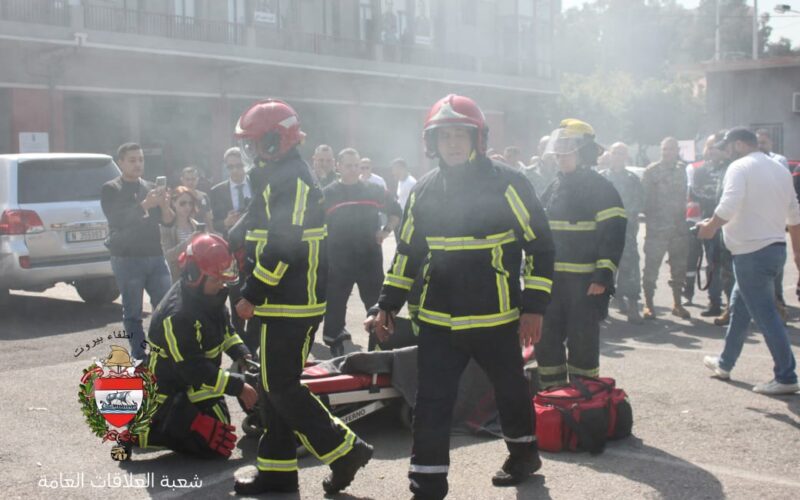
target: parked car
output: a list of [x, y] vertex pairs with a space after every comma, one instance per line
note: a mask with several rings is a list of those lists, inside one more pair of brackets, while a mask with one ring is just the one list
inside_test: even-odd
[[106, 304], [114, 301], [119, 295], [110, 264], [110, 254], [103, 243], [108, 233], [108, 224], [100, 205], [101, 186], [121, 173], [109, 155], [49, 153], [45, 154], [0, 155], [0, 303], [8, 300], [9, 290], [43, 291], [61, 281], [73, 285], [82, 299], [90, 304]]

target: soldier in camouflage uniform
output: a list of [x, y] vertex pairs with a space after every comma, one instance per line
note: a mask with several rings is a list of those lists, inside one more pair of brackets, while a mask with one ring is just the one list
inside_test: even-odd
[[645, 299], [645, 306], [642, 314], [645, 319], [655, 319], [655, 311], [653, 300], [659, 269], [664, 257], [668, 252], [671, 275], [669, 283], [673, 293], [673, 305], [672, 314], [684, 319], [690, 318], [690, 313], [681, 305], [681, 293], [686, 277], [689, 243], [689, 232], [685, 220], [685, 214], [687, 199], [687, 188], [686, 165], [679, 159], [679, 146], [676, 139], [669, 137], [661, 142], [661, 160], [648, 166], [643, 175], [643, 184], [645, 199], [646, 234], [644, 250], [645, 256], [645, 263], [642, 282]]
[[626, 238], [624, 251], [619, 265], [615, 298], [615, 303], [621, 312], [627, 313], [628, 321], [637, 324], [641, 322], [641, 317], [639, 313], [640, 287], [640, 263], [637, 239], [639, 227], [638, 217], [643, 208], [644, 197], [641, 182], [636, 175], [625, 168], [629, 157], [628, 146], [621, 142], [612, 145], [609, 152], [610, 158], [609, 168], [603, 171], [602, 175], [612, 183], [621, 197], [627, 216]]

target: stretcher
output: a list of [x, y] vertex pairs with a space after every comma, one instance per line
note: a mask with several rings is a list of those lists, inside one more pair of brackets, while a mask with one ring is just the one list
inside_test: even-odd
[[[335, 416], [345, 423], [349, 424], [388, 407], [393, 407], [402, 425], [411, 429], [412, 406], [416, 391], [416, 380], [414, 375], [413, 385], [399, 385], [397, 374], [401, 371], [416, 373], [416, 338], [411, 321], [397, 317], [391, 351], [355, 353], [321, 362], [313, 361], [307, 362], [300, 380], [328, 409]], [[457, 424], [460, 407], [463, 427], [473, 432], [486, 431], [492, 415], [496, 414], [491, 386], [482, 371], [475, 365], [468, 368], [463, 378], [454, 416]], [[257, 408], [248, 412], [241, 427], [248, 436], [259, 436], [263, 433], [262, 417]], [[533, 395], [536, 389], [535, 362], [533, 348], [524, 349], [525, 372]], [[260, 385], [260, 365], [253, 361], [248, 361], [249, 367], [247, 375], [251, 385]]]

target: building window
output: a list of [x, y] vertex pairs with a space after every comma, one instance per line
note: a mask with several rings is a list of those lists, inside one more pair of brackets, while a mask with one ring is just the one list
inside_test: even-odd
[[174, 12], [176, 16], [186, 17], [191, 18], [195, 18], [195, 0], [174, 0]]
[[431, 3], [435, 0], [417, 0], [415, 11], [414, 29], [415, 39], [415, 43], [423, 45], [430, 45], [433, 37], [433, 27]]
[[246, 22], [246, 0], [228, 0], [228, 22], [232, 23], [245, 24]]
[[372, 0], [359, 0], [359, 25], [360, 39], [363, 40], [368, 41], [372, 40], [374, 31]]
[[388, 44], [396, 44], [405, 39], [408, 33], [407, 0], [382, 0], [382, 9], [381, 38], [382, 42]]

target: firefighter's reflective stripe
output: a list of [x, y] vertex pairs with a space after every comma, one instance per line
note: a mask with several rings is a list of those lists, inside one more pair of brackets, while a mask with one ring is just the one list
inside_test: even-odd
[[[317, 278], [320, 254], [321, 238], [317, 239], [307, 241], [309, 246], [308, 253], [307, 289], [308, 300], [309, 304], [317, 304], [318, 299], [316, 294]], [[322, 232], [324, 232], [325, 228], [322, 228]]]
[[[304, 230], [301, 237], [301, 241], [315, 241], [324, 239], [327, 235], [327, 226], [312, 228]], [[245, 238], [247, 241], [264, 243], [268, 241], [268, 230], [258, 229], [247, 231]]]
[[410, 473], [425, 474], [447, 474], [449, 470], [449, 465], [423, 465], [411, 464], [409, 470]]
[[310, 327], [307, 331], [301, 354], [300, 367], [304, 367], [307, 359], [310, 348], [311, 335], [310, 335], [313, 330], [313, 327]]
[[298, 226], [302, 226], [304, 221], [308, 196], [310, 189], [308, 185], [300, 179], [298, 177], [292, 219], [291, 223]]
[[184, 359], [182, 355], [179, 350], [177, 340], [174, 333], [173, 328], [171, 317], [164, 318], [163, 324], [165, 335], [167, 341], [168, 347], [169, 352], [173, 358], [175, 362], [182, 362]]
[[601, 269], [608, 269], [613, 272], [617, 272], [617, 267], [611, 260], [607, 259], [600, 259], [596, 261], [596, 268]]
[[495, 270], [496, 285], [498, 296], [499, 312], [507, 312], [510, 308], [510, 294], [508, 282], [508, 277], [509, 273], [504, 269], [502, 260], [503, 258], [503, 251], [502, 246], [499, 245], [492, 248], [492, 265]]
[[551, 293], [553, 281], [544, 277], [530, 276], [532, 277], [526, 276], [524, 278], [524, 286], [526, 289], [539, 290], [547, 293]]
[[503, 435], [502, 437], [504, 441], [512, 443], [531, 443], [536, 441], [536, 436], [530, 435], [513, 438]]
[[297, 459], [282, 460], [270, 459], [259, 457], [257, 459], [257, 468], [259, 471], [286, 472], [298, 471], [298, 463]]
[[615, 217], [619, 217], [627, 219], [627, 214], [623, 207], [613, 207], [597, 212], [595, 216], [595, 221], [600, 222]]
[[264, 304], [255, 307], [254, 315], [276, 317], [309, 317], [322, 315], [325, 313], [326, 303], [324, 302], [319, 304], [303, 305], [275, 304]]
[[405, 276], [405, 271], [407, 264], [408, 260], [408, 256], [403, 254], [398, 253], [396, 256], [393, 267], [392, 266], [391, 274], [398, 276]]
[[400, 234], [400, 238], [402, 242], [409, 244], [413, 235], [414, 229], [414, 221], [413, 210], [415, 202], [416, 197], [416, 193], [412, 193], [410, 197], [408, 202], [409, 206], [406, 213], [407, 214], [403, 223]]
[[561, 272], [583, 274], [593, 273], [596, 268], [596, 263], [576, 263], [556, 262], [554, 268], [556, 272]]
[[220, 369], [214, 386], [203, 384], [199, 390], [190, 387], [187, 392], [190, 402], [194, 403], [209, 399], [221, 397], [224, 395], [229, 379], [229, 371]]
[[594, 368], [590, 369], [586, 369], [575, 367], [574, 365], [568, 364], [567, 371], [572, 375], [576, 375], [590, 377], [595, 377], [595, 378], [599, 376], [599, 367]]
[[414, 280], [410, 278], [408, 278], [390, 273], [387, 273], [384, 280], [383, 284], [399, 288], [410, 291], [412, 287]]
[[219, 404], [214, 404], [212, 408], [213, 411], [217, 417], [218, 420], [225, 424], [229, 424], [230, 423], [224, 413]]
[[222, 350], [226, 351], [233, 346], [238, 344], [242, 344], [243, 342], [240, 336], [236, 333], [231, 334], [227, 326], [226, 328], [226, 332], [224, 336], [224, 340], [222, 346]]
[[273, 271], [267, 270], [259, 262], [253, 271], [253, 275], [258, 279], [264, 283], [271, 286], [277, 286], [288, 268], [287, 264], [281, 261], [278, 263]]
[[206, 358], [213, 359], [220, 355], [220, 354], [223, 350], [223, 345], [225, 344], [220, 344], [215, 347], [207, 350], [203, 353]]
[[327, 408], [314, 393], [310, 393], [323, 410], [327, 413], [331, 421], [346, 432], [345, 436], [341, 444], [326, 454], [320, 454], [311, 444], [305, 435], [295, 430], [295, 434], [307, 450], [324, 464], [329, 465], [339, 458], [345, 455], [351, 451], [355, 442], [356, 436], [341, 420], [330, 413]]
[[452, 330], [463, 330], [475, 328], [482, 328], [502, 325], [517, 320], [521, 314], [517, 308], [495, 314], [464, 316], [454, 316], [420, 307], [418, 315], [420, 321], [436, 325], [450, 328]]
[[510, 230], [506, 232], [487, 236], [486, 238], [463, 237], [427, 237], [428, 249], [433, 250], [456, 251], [463, 250], [475, 250], [492, 249], [500, 245], [516, 241], [516, 237], [513, 231]]
[[271, 193], [271, 186], [268, 184], [265, 188], [262, 194], [263, 197], [265, 201], [265, 211], [267, 220], [271, 220], [271, 214], [269, 206], [269, 201]]
[[539, 365], [537, 370], [540, 375], [556, 375], [563, 374], [567, 373], [568, 369], [566, 363], [561, 365], [549, 366], [545, 366]]
[[536, 237], [530, 223], [530, 214], [524, 204], [515, 188], [511, 185], [509, 185], [505, 192], [505, 197], [521, 228], [526, 241], [533, 241]]
[[261, 372], [262, 385], [265, 392], [269, 392], [269, 386], [267, 372], [268, 355], [267, 346], [267, 336], [268, 332], [266, 323], [262, 323], [260, 341]]
[[597, 225], [595, 221], [575, 221], [575, 222], [563, 220], [549, 220], [549, 225], [552, 231], [592, 231], [596, 230]]

